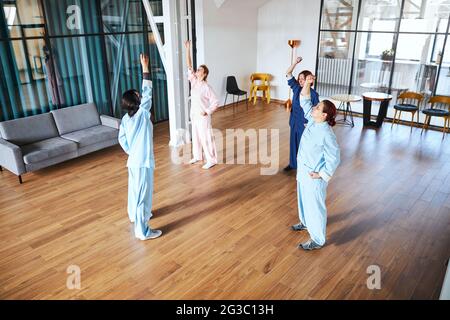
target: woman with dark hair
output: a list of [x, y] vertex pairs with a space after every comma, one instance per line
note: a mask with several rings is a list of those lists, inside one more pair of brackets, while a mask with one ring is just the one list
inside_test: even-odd
[[[294, 63], [289, 67], [286, 73], [286, 76], [288, 80], [288, 84], [293, 92], [292, 107], [289, 121], [290, 131], [290, 153], [289, 164], [284, 169], [285, 171], [289, 171], [293, 169], [297, 169], [297, 154], [303, 132], [305, 128], [305, 124], [307, 121], [305, 118], [305, 113], [310, 114], [310, 108], [301, 107], [299, 98], [301, 90], [305, 83], [305, 80], [308, 75], [313, 75], [309, 70], [304, 70], [298, 74], [297, 80], [293, 77], [292, 73], [297, 65], [303, 60], [299, 56]], [[312, 106], [319, 104], [319, 96], [315, 90], [311, 89], [311, 96]]]
[[129, 176], [128, 189], [128, 213], [130, 221], [134, 223], [134, 232], [136, 237], [141, 240], [153, 239], [158, 237], [163, 233], [159, 230], [154, 230], [150, 228], [149, 221], [152, 216], [151, 210], [152, 206], [153, 187], [154, 169], [155, 165], [153, 149], [153, 126], [150, 117], [151, 117], [150, 110], [152, 106], [152, 82], [150, 81], [149, 62], [149, 57], [141, 53], [140, 57], [143, 73], [142, 98], [137, 90], [130, 90], [124, 93], [122, 99], [122, 107], [127, 113], [122, 119], [119, 132], [119, 142], [124, 151], [129, 155], [127, 163]]
[[298, 153], [297, 185], [298, 203], [298, 210], [300, 223], [292, 226], [293, 231], [309, 230], [310, 238], [308, 241], [299, 245], [302, 249], [307, 250], [319, 249], [326, 243], [326, 223], [327, 219], [326, 198], [326, 191], [328, 183], [340, 163], [340, 150], [334, 133], [332, 128], [336, 123], [335, 119], [337, 111], [335, 106], [330, 100], [324, 100], [315, 107], [312, 107], [311, 94], [311, 86], [314, 81], [314, 75], [308, 75], [302, 90], [300, 98], [300, 102], [303, 108], [312, 108], [312, 112], [307, 115], [308, 123], [302, 137]]
[[191, 107], [190, 116], [192, 123], [192, 145], [193, 157], [189, 164], [193, 164], [203, 160], [203, 153], [205, 154], [206, 162], [202, 168], [209, 169], [218, 163], [216, 147], [212, 131], [211, 116], [219, 106], [219, 102], [212, 88], [206, 81], [209, 74], [209, 70], [206, 65], [201, 65], [194, 73], [190, 52], [191, 48], [190, 41], [185, 41], [186, 54], [186, 58], [188, 69], [188, 79], [191, 84]]

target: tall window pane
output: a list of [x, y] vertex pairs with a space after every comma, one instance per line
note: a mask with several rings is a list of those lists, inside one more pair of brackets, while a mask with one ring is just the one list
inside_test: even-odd
[[52, 80], [48, 75], [46, 65], [45, 43], [43, 39], [0, 41], [0, 103], [2, 107], [2, 117], [1, 121], [42, 113], [56, 108], [58, 101], [57, 97], [52, 97]]
[[366, 0], [362, 2], [361, 15], [359, 21], [359, 30], [370, 31], [395, 31], [400, 17], [401, 1], [393, 0], [377, 1], [379, 0]]
[[140, 53], [146, 52], [145, 48], [144, 37], [140, 34], [131, 34], [129, 35], [123, 34], [111, 36], [106, 37], [106, 47], [108, 63], [108, 71], [111, 82], [111, 97], [116, 116], [121, 116], [121, 101], [120, 97], [123, 92], [132, 89], [140, 90], [141, 88], [142, 74], [139, 57]]
[[447, 39], [445, 50], [442, 55], [439, 55], [436, 62], [439, 62], [439, 59], [442, 59], [442, 66], [440, 72], [436, 93], [437, 95], [441, 95], [450, 96], [450, 35]]
[[17, 0], [15, 1], [4, 1], [3, 10], [7, 23], [7, 30], [11, 38], [26, 37], [36, 37], [43, 36], [44, 32], [44, 23], [42, 9], [38, 0]]
[[433, 1], [421, 0], [417, 0], [413, 1], [405, 1], [400, 30], [402, 32], [445, 32], [447, 26], [449, 11], [449, 2], [445, 0], [437, 0]]
[[98, 12], [97, 7], [97, 1], [87, 0], [44, 0], [46, 17], [48, 25], [47, 26], [50, 36], [75, 35], [95, 33], [99, 32]]
[[322, 29], [341, 30], [343, 31], [348, 30], [354, 30], [356, 27], [356, 18], [357, 14], [358, 0], [331, 0], [329, 1], [325, 1], [324, 3], [321, 27]]
[[322, 95], [330, 95], [348, 93], [348, 89], [352, 63], [353, 46], [355, 37], [355, 32], [322, 32], [320, 40], [318, 65], [317, 70], [317, 75], [318, 83], [317, 88]]
[[393, 47], [395, 38], [395, 34], [389, 33], [371, 33], [363, 32], [357, 34], [356, 49], [354, 63], [354, 70], [352, 88], [352, 92], [360, 94], [366, 91], [380, 91], [385, 92], [388, 90], [393, 60]]
[[62, 86], [61, 98], [63, 106], [72, 106], [80, 104], [94, 102], [101, 113], [106, 114], [111, 114], [108, 91], [105, 66], [105, 62], [103, 59], [101, 38], [97, 36], [88, 36], [84, 37], [55, 38], [51, 40], [53, 57], [55, 64], [54, 72], [60, 75]]
[[[169, 118], [168, 110], [167, 89], [167, 82], [166, 75], [158, 50], [154, 38], [153, 33], [148, 33], [148, 40], [150, 52], [150, 56], [152, 68], [151, 72], [152, 79], [154, 86], [154, 107], [155, 121], [160, 121], [165, 120]], [[158, 22], [157, 26], [163, 42], [164, 44], [164, 36], [163, 38], [164, 31], [163, 24], [159, 23]]]
[[101, 6], [102, 12], [103, 29], [105, 33], [111, 33], [137, 31], [143, 31], [144, 23], [142, 13], [142, 1], [120, 0], [109, 0], [102, 2]]
[[400, 34], [397, 49], [392, 87], [412, 91], [421, 92], [428, 96], [432, 94], [435, 86], [438, 67], [435, 56], [437, 52], [442, 52], [442, 48], [444, 35], [412, 34]]

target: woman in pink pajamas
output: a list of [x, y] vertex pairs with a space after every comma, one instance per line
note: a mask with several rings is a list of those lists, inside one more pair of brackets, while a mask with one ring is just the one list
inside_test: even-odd
[[192, 124], [192, 139], [193, 157], [190, 163], [192, 164], [203, 160], [203, 152], [207, 160], [202, 169], [208, 169], [218, 164], [216, 146], [212, 132], [211, 117], [212, 113], [218, 108], [219, 102], [211, 86], [206, 82], [209, 71], [206, 65], [201, 65], [194, 74], [190, 51], [191, 50], [190, 41], [185, 42], [188, 71], [188, 78], [191, 84], [191, 107], [190, 116]]

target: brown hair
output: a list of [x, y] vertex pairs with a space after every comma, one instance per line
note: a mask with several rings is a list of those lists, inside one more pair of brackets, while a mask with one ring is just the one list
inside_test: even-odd
[[336, 119], [337, 111], [335, 105], [331, 101], [327, 100], [324, 100], [322, 101], [323, 105], [323, 113], [326, 113], [327, 115], [326, 120], [331, 127], [335, 126], [336, 124]]
[[305, 79], [307, 79], [305, 78], [309, 75], [312, 75], [312, 72], [308, 70], [302, 70], [304, 71], [300, 72], [297, 78], [297, 80], [299, 79], [300, 75], [303, 75]]
[[209, 74], [209, 70], [207, 66], [203, 64], [199, 66], [199, 68], [203, 68], [205, 76], [203, 80], [206, 81]]

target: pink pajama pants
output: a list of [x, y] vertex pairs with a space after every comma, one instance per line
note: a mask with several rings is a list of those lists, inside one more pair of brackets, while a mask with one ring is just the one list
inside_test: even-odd
[[218, 164], [216, 147], [212, 130], [211, 120], [211, 116], [191, 115], [192, 125], [192, 144], [193, 158], [197, 160], [203, 160], [203, 152], [208, 163]]

